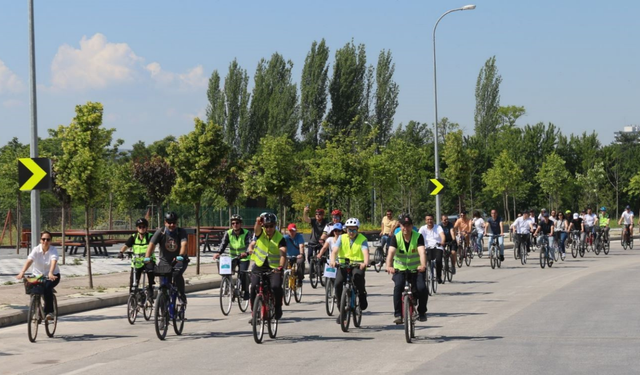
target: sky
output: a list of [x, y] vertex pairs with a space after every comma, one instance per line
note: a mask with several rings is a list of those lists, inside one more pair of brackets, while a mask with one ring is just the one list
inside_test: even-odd
[[[640, 1], [589, 2], [568, 0], [508, 1], [440, 0], [350, 0], [313, 2], [294, 0], [264, 1], [219, 1], [111, 0], [107, 1], [35, 0], [36, 75], [39, 137], [46, 138], [48, 129], [71, 123], [76, 105], [96, 100], [104, 105], [104, 127], [117, 129], [113, 137], [125, 140], [124, 149], [141, 140], [148, 144], [170, 135], [179, 136], [193, 130], [193, 117], [205, 117], [207, 84], [212, 72], [217, 69], [224, 79], [230, 62], [235, 58], [250, 76], [250, 89], [257, 63], [277, 52], [294, 63], [293, 78], [298, 83], [306, 56], [313, 41], [327, 40], [332, 65], [335, 51], [351, 41], [366, 46], [368, 64], [376, 65], [378, 55], [382, 49], [391, 50], [395, 67], [394, 79], [400, 87], [399, 104], [395, 117], [395, 126], [412, 120], [434, 123], [433, 27], [443, 12], [474, 3], [477, 9], [450, 13], [438, 25], [436, 37], [438, 98], [438, 115], [458, 123], [467, 134], [474, 132], [475, 85], [480, 70], [487, 59], [494, 56], [502, 82], [500, 87], [501, 105], [524, 106], [527, 113], [517, 124], [554, 123], [565, 134], [596, 131], [604, 145], [613, 141], [614, 133], [629, 125], [640, 125], [640, 22]], [[30, 138], [29, 59], [28, 36], [28, 0], [0, 0], [0, 147], [15, 137], [28, 145]]]

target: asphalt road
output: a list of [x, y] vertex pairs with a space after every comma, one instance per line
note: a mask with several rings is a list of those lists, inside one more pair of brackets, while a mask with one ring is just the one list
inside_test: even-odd
[[392, 282], [386, 273], [367, 272], [369, 308], [363, 316], [362, 327], [343, 334], [334, 318], [327, 317], [324, 307], [324, 289], [313, 289], [305, 282], [303, 302], [286, 307], [276, 340], [267, 338], [260, 346], [253, 341], [248, 313], [240, 313], [236, 305], [227, 318], [220, 311], [217, 290], [191, 294], [183, 336], [176, 336], [170, 327], [166, 342], [157, 340], [152, 322], [138, 320], [133, 327], [125, 320], [126, 306], [120, 306], [61, 317], [55, 339], [48, 339], [42, 329], [35, 344], [28, 342], [25, 324], [0, 329], [0, 374], [45, 372], [51, 374], [170, 373], [236, 373], [325, 374], [329, 372], [362, 373], [406, 373], [420, 371], [442, 374], [635, 374], [640, 372], [640, 253], [639, 249], [623, 251], [616, 242], [608, 256], [589, 253], [582, 259], [568, 259], [544, 270], [539, 267], [535, 252], [526, 267], [514, 260], [511, 251], [501, 269], [492, 270], [487, 259], [474, 259], [470, 268], [466, 266], [429, 301], [428, 323], [419, 323], [414, 344], [405, 343], [403, 327], [392, 324]]

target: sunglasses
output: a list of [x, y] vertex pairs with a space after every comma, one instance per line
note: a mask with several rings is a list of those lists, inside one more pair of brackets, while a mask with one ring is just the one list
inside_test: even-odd
[[175, 225], [176, 223], [176, 221], [167, 221], [165, 222], [169, 225]]
[[355, 233], [359, 230], [355, 229], [348, 229], [347, 231], [350, 233]]
[[139, 226], [136, 228], [141, 229], [147, 229], [147, 226]]
[[264, 225], [264, 228], [269, 229], [271, 229], [275, 227], [275, 225], [271, 224], [267, 224], [269, 225]]
[[239, 225], [242, 223], [238, 222], [232, 222], [231, 225]]
[[333, 215], [332, 218], [335, 219], [339, 219], [342, 217], [338, 215]]
[[42, 241], [49, 242], [53, 239], [50, 238], [41, 238]]

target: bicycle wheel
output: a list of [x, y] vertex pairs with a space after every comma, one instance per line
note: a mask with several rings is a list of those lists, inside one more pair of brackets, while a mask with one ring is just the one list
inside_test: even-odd
[[523, 242], [521, 242], [519, 248], [520, 246], [520, 255], [521, 265], [525, 265], [527, 261], [527, 255], [526, 244]]
[[261, 295], [257, 295], [254, 302], [253, 307], [253, 311], [252, 324], [254, 341], [259, 344], [262, 342], [264, 334], [264, 324], [265, 314], [263, 306], [263, 300]]
[[547, 250], [546, 245], [543, 245], [540, 250], [539, 255], [540, 265], [542, 269], [544, 269], [546, 265], [546, 258]]
[[327, 281], [327, 285], [325, 291], [325, 297], [326, 311], [328, 316], [332, 316], [334, 311], [335, 305], [335, 294], [334, 279], [330, 279]]
[[246, 312], [248, 308], [249, 304], [249, 299], [244, 299], [244, 295], [245, 291], [243, 287], [242, 286], [242, 281], [239, 277], [236, 282], [237, 282], [236, 286], [237, 285], [236, 289], [238, 292], [238, 305], [241, 312]]
[[311, 287], [316, 290], [318, 283], [319, 277], [316, 272], [317, 270], [317, 263], [318, 263], [317, 259], [312, 259], [310, 264], [309, 275]]
[[594, 254], [598, 256], [601, 250], [602, 244], [601, 246], [601, 241], [600, 239], [596, 239], [596, 242], [594, 248]]
[[464, 253], [464, 247], [460, 246], [458, 249], [457, 256], [457, 262], [458, 268], [462, 267], [463, 263]]
[[153, 304], [153, 293], [149, 294], [148, 291], [145, 291], [145, 300], [143, 308], [143, 313], [145, 321], [149, 321], [152, 315], [154, 305]]
[[[302, 299], [303, 285], [301, 284], [296, 286], [294, 297], [296, 302], [299, 303], [300, 303]], [[297, 279], [294, 281], [297, 282]]]
[[470, 266], [472, 257], [473, 256], [472, 254], [473, 252], [470, 247], [465, 248], [465, 250], [466, 255], [465, 258], [465, 262], [467, 266]]
[[173, 323], [174, 331], [177, 335], [181, 335], [183, 330], [185, 318], [186, 307], [180, 300], [180, 298], [176, 298], [176, 303], [174, 309]]
[[35, 342], [37, 337], [39, 323], [41, 318], [40, 315], [41, 303], [41, 299], [40, 295], [32, 294], [30, 304], [28, 315], [29, 319], [28, 326], [28, 337], [30, 342]]
[[577, 257], [578, 253], [578, 243], [576, 241], [572, 241], [571, 248], [571, 253], [573, 258], [575, 259]]
[[58, 312], [57, 299], [54, 293], [52, 303], [53, 301], [53, 313], [54, 319], [51, 321], [46, 321], [45, 319], [45, 330], [48, 337], [53, 337], [55, 333], [57, 326], [58, 316]]
[[412, 332], [412, 327], [411, 327], [413, 323], [411, 317], [410, 298], [408, 294], [404, 294], [402, 307], [404, 323], [405, 337], [407, 343], [411, 343], [412, 339], [411, 330]]
[[448, 256], [445, 260], [446, 269], [447, 269], [446, 275], [445, 275], [447, 280], [450, 282], [452, 281], [453, 275], [451, 268], [452, 266], [450, 262], [450, 256]]
[[230, 312], [233, 300], [232, 288], [231, 283], [230, 277], [224, 276], [221, 283], [220, 290], [220, 307], [223, 315], [227, 316]]
[[426, 266], [428, 267], [427, 270], [426, 274], [427, 280], [426, 279], [427, 289], [428, 295], [431, 296], [433, 295], [432, 284], [432, 280], [433, 276], [432, 272], [431, 265], [430, 263]]
[[555, 262], [558, 262], [560, 257], [560, 252], [558, 247], [554, 245], [554, 254], [553, 258]]
[[138, 309], [138, 303], [137, 292], [135, 292], [130, 294], [128, 299], [127, 306], [127, 314], [128, 322], [132, 325], [134, 324], [137, 317]]
[[348, 296], [350, 291], [349, 287], [345, 286], [342, 291], [342, 293], [339, 310], [340, 318], [340, 325], [343, 332], [348, 332], [351, 316], [351, 309], [350, 309]]
[[383, 251], [382, 246], [378, 246], [376, 249], [374, 256], [374, 268], [377, 273], [379, 273], [382, 268], [383, 260]]
[[490, 259], [490, 265], [492, 269], [495, 269], [496, 265], [496, 260], [495, 247], [492, 245], [490, 249], [489, 255]]
[[603, 250], [605, 255], [607, 255], [609, 254], [610, 246], [610, 239], [606, 239], [608, 240], [604, 241], [604, 245]]
[[[552, 267], [552, 266], [554, 262], [553, 257], [549, 254], [547, 253], [546, 259], [547, 261], [547, 265], [549, 268]], [[547, 252], [550, 251], [548, 247], [547, 249]]]
[[157, 336], [160, 340], [164, 340], [166, 336], [168, 328], [169, 322], [169, 318], [168, 303], [167, 298], [164, 291], [160, 293], [159, 292], [157, 300], [155, 304], [155, 317], [154, 321], [155, 325], [155, 329]]
[[621, 237], [621, 245], [625, 251], [627, 248], [627, 234], [625, 231]]
[[284, 302], [287, 306], [291, 303], [292, 292], [290, 280], [291, 276], [290, 270], [286, 270], [283, 278], [284, 282]]
[[633, 249], [633, 245], [634, 241], [633, 236], [630, 236], [628, 245], [629, 247], [629, 249]]
[[324, 276], [324, 262], [317, 262], [316, 267], [317, 265], [317, 269], [316, 273], [321, 285], [324, 287], [326, 286], [326, 279]]
[[520, 246], [519, 243], [515, 242], [513, 246], [514, 252], [514, 259], [516, 260], [518, 259], [518, 255]]
[[435, 295], [437, 291], [438, 283], [436, 272], [436, 268], [435, 265], [432, 265], [432, 289], [433, 295]]
[[268, 325], [267, 323], [269, 337], [273, 339], [276, 338], [278, 327], [278, 321], [275, 317], [275, 302], [273, 297], [270, 297], [269, 303], [268, 306], [268, 321], [267, 319]]
[[354, 307], [353, 316], [354, 325], [355, 327], [359, 327], [361, 326], [362, 316], [362, 311], [359, 305], [356, 305], [355, 309]]
[[496, 249], [496, 264], [498, 268], [501, 268], [501, 262], [502, 262], [499, 255], [497, 253], [497, 246]]

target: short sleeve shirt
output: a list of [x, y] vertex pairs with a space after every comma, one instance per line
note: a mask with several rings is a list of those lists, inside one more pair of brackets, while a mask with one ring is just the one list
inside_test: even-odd
[[[392, 236], [391, 238], [390, 236], [389, 246], [392, 247], [398, 248], [396, 236]], [[421, 234], [418, 238], [417, 246], [425, 246], [425, 242], [424, 238]], [[410, 242], [404, 241], [405, 245], [405, 249], [409, 249], [410, 245]]]
[[540, 231], [544, 234], [550, 234], [552, 229], [554, 225], [554, 223], [550, 220], [546, 222], [544, 221], [546, 220], [542, 220], [539, 224], [540, 228]]
[[447, 241], [451, 241], [453, 239], [451, 235], [451, 229], [455, 228], [454, 227], [453, 223], [449, 222], [447, 222], [447, 225], [442, 224], [444, 223], [439, 223], [438, 226], [442, 228], [444, 235], [445, 233], [445, 238]]
[[311, 227], [311, 234], [309, 242], [313, 244], [317, 244], [319, 240], [322, 235], [322, 230], [325, 226], [327, 223], [326, 219], [323, 219], [319, 221], [314, 218], [312, 218], [310, 223]]
[[574, 219], [570, 222], [574, 225], [573, 226], [572, 230], [582, 231], [582, 225], [583, 221], [582, 218], [577, 218], [579, 219]]
[[595, 225], [596, 218], [597, 218], [595, 214], [592, 213], [591, 215], [587, 214], [584, 215], [584, 223], [585, 227], [591, 227]]
[[633, 219], [634, 217], [633, 212], [628, 212], [624, 211], [622, 214], [623, 223], [626, 225], [629, 225], [633, 223]]
[[156, 231], [151, 239], [151, 243], [159, 246], [160, 252], [160, 259], [164, 260], [170, 263], [179, 255], [182, 242], [187, 242], [187, 236], [186, 231], [182, 228], [177, 228], [172, 233], [167, 227], [161, 228]]
[[304, 239], [302, 234], [298, 233], [297, 232], [294, 238], [293, 238], [288, 234], [285, 235], [284, 238], [286, 242], [287, 252], [287, 256], [289, 257], [296, 256], [300, 254], [299, 246], [300, 244], [304, 244]]
[[435, 248], [442, 249], [442, 245], [435, 245], [441, 242], [440, 233], [444, 234], [442, 227], [438, 226], [434, 226], [433, 228], [429, 229], [427, 225], [425, 225], [420, 228], [419, 232], [424, 238], [425, 246], [428, 248]]
[[384, 227], [383, 234], [385, 234], [390, 235], [395, 228], [397, 226], [398, 222], [397, 220], [390, 219], [386, 216], [382, 219], [382, 223], [383, 229]]
[[487, 221], [488, 224], [491, 231], [493, 235], [498, 235], [502, 232], [501, 231], [502, 218], [498, 216], [496, 220], [493, 219], [493, 217], [489, 217]]
[[[48, 275], [50, 270], [51, 264], [54, 261], [58, 261], [58, 253], [56, 247], [50, 246], [48, 251], [45, 254], [42, 249], [42, 245], [38, 245], [30, 253], [27, 258], [33, 261], [31, 271], [33, 274], [40, 275]], [[60, 270], [57, 264], [56, 265], [53, 272], [55, 274], [59, 274]]]

